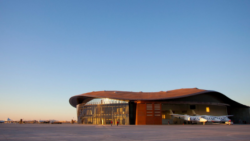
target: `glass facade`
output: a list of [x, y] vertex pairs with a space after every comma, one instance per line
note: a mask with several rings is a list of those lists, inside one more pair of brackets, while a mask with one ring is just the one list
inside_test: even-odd
[[79, 104], [78, 107], [78, 123], [87, 124], [103, 124], [101, 125], [111, 124], [111, 120], [113, 123], [114, 124], [118, 123], [116, 122], [118, 121], [120, 125], [129, 125], [129, 106], [128, 102], [124, 101], [115, 100], [107, 99], [98, 99], [100, 100], [95, 99], [85, 104]]

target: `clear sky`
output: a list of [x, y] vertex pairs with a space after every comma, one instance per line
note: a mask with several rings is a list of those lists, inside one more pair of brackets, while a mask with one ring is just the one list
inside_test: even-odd
[[14, 120], [50, 119], [65, 120], [76, 119], [76, 109], [71, 106], [68, 101], [71, 96], [91, 91], [106, 90], [137, 91], [146, 91], [150, 92], [183, 88], [196, 88], [218, 91], [243, 104], [250, 106], [250, 0], [162, 0], [152, 1], [140, 0], [98, 0], [78, 0], [21, 0], [0, 0], [0, 120], [5, 120], [9, 117]]

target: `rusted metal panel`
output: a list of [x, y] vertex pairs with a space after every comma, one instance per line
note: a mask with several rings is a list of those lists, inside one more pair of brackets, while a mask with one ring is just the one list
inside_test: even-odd
[[162, 108], [162, 103], [154, 103], [154, 124], [159, 125], [163, 124], [162, 123], [162, 110], [161, 106]]
[[146, 104], [142, 103], [137, 103], [136, 114], [136, 125], [145, 125], [146, 123]]

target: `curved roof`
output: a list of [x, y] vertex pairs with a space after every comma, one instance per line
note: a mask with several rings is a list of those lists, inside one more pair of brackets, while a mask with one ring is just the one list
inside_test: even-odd
[[82, 94], [73, 96], [69, 99], [69, 103], [74, 107], [76, 107], [76, 105], [84, 102], [88, 102], [90, 100], [94, 98], [106, 98], [124, 100], [166, 100], [182, 98], [191, 96], [196, 95], [208, 93], [213, 93], [217, 96], [222, 98], [226, 100], [225, 101], [231, 104], [238, 105], [245, 107], [249, 107], [244, 105], [243, 105], [234, 101], [222, 94], [218, 92], [214, 91], [207, 90], [195, 88], [187, 88], [183, 89], [178, 89], [169, 91], [151, 92], [139, 92], [119, 91], [95, 91]]

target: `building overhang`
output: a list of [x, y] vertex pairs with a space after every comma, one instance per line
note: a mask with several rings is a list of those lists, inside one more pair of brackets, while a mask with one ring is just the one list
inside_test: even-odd
[[249, 107], [247, 106], [239, 103], [229, 98], [223, 94], [215, 91], [199, 89], [195, 88], [188, 88], [184, 89], [178, 89], [169, 91], [151, 92], [139, 92], [119, 91], [95, 91], [78, 95], [73, 96], [69, 99], [69, 103], [75, 108], [78, 104], [85, 103], [95, 98], [106, 98], [122, 100], [137, 101], [142, 101], [167, 100], [171, 100], [188, 97], [197, 95], [208, 94], [212, 95], [219, 98], [223, 100], [225, 104], [232, 106], [241, 107]]

